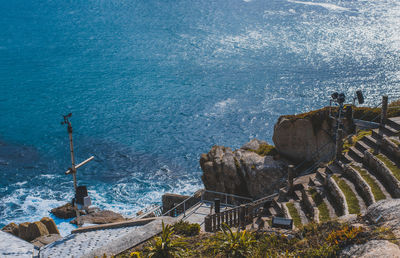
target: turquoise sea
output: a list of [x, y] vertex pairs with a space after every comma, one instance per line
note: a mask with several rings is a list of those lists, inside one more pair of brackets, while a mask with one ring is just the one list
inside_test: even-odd
[[[0, 227], [10, 222], [32, 221], [49, 215], [48, 210], [69, 201], [73, 194], [72, 178], [63, 174], [70, 164], [67, 128], [61, 125], [62, 115], [71, 112], [77, 161], [81, 161], [94, 154], [95, 160], [78, 171], [78, 182], [87, 186], [95, 205], [129, 215], [152, 203], [158, 203], [164, 192], [190, 194], [202, 186], [199, 156], [216, 144], [237, 148], [255, 137], [271, 142], [273, 127], [279, 115], [298, 113], [328, 105], [331, 92], [340, 91], [351, 97], [358, 88], [364, 91], [368, 105], [378, 103], [382, 94], [388, 94], [391, 99], [400, 97], [400, 2], [396, 0], [318, 0], [314, 1], [276, 0], [77, 0], [0, 0]], [[67, 234], [71, 227], [66, 221], [56, 220], [63, 233]]]

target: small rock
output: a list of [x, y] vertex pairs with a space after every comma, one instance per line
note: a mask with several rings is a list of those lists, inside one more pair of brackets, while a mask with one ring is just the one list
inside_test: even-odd
[[49, 244], [58, 240], [62, 238], [61, 235], [57, 234], [49, 234], [51, 235], [41, 236], [37, 238], [30, 242], [34, 245], [38, 247], [41, 247]]
[[[74, 208], [71, 203], [66, 203], [66, 204], [59, 207], [55, 208], [52, 209], [51, 212], [53, 214], [57, 217], [62, 219], [66, 219], [75, 218], [76, 216], [76, 212]], [[81, 213], [82, 215], [82, 212]]]
[[18, 225], [14, 223], [11, 223], [2, 228], [2, 231], [12, 234], [13, 234], [13, 235], [18, 237], [19, 232], [18, 227]]
[[[79, 219], [82, 224], [88, 223], [89, 224], [106, 224], [110, 223], [126, 221], [126, 219], [120, 214], [108, 210], [105, 210], [96, 212], [83, 216], [82, 215]], [[76, 218], [69, 223], [76, 224], [77, 224]]]
[[60, 234], [60, 233], [53, 219], [47, 217], [43, 217], [40, 221], [41, 222], [45, 225], [50, 235], [51, 234]]

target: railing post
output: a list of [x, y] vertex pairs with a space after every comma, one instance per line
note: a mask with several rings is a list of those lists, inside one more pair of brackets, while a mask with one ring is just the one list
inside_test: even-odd
[[245, 205], [241, 204], [243, 205], [240, 205], [239, 214], [239, 226], [243, 231], [245, 228], [245, 224], [246, 224], [245, 220], [246, 214], [245, 215], [246, 209]]
[[220, 230], [221, 228], [221, 218], [220, 213], [216, 213], [215, 215], [217, 218], [217, 225], [216, 230]]
[[207, 215], [204, 220], [204, 225], [206, 233], [207, 232], [212, 232], [212, 223], [211, 216], [209, 215]]
[[184, 202], [183, 204], [184, 208], [183, 206], [183, 210], [184, 218], [186, 216], [185, 211], [186, 213], [186, 202]]
[[342, 155], [342, 150], [343, 146], [342, 142], [343, 136], [343, 130], [339, 128], [337, 131], [336, 144], [336, 151], [335, 160], [338, 161], [339, 161]]
[[220, 199], [216, 198], [214, 201], [214, 205], [215, 207], [214, 206], [215, 212], [216, 213], [220, 213]]
[[215, 232], [216, 232], [217, 228], [216, 224], [217, 226], [216, 219], [216, 214], [213, 214], [212, 217], [212, 222], [213, 226], [212, 231]]

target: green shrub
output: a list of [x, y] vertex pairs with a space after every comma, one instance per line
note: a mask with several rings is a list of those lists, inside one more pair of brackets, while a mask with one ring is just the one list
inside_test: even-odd
[[223, 223], [222, 226], [223, 234], [219, 244], [219, 250], [223, 252], [226, 256], [231, 257], [246, 257], [250, 256], [252, 247], [255, 241], [250, 233], [246, 232], [246, 230], [234, 232], [227, 224]]
[[180, 221], [174, 224], [174, 232], [177, 234], [187, 236], [194, 236], [199, 234], [200, 230], [200, 225], [196, 223], [194, 223], [192, 224], [185, 221], [180, 220]]
[[180, 252], [182, 252], [186, 243], [176, 241], [171, 238], [172, 234], [174, 233], [173, 226], [169, 225], [165, 226], [162, 220], [162, 231], [161, 236], [155, 238], [148, 247], [145, 248], [148, 253], [148, 257], [163, 258], [168, 258], [178, 256]]

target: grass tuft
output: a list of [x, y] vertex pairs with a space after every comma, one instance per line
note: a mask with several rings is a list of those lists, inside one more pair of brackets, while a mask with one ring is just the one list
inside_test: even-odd
[[332, 177], [336, 182], [341, 190], [345, 196], [349, 211], [350, 214], [359, 214], [360, 212], [360, 207], [356, 195], [352, 190], [350, 187], [344, 180], [340, 179], [337, 175], [333, 175]]
[[320, 194], [314, 189], [310, 189], [309, 192], [317, 207], [319, 211], [319, 218], [320, 222], [324, 222], [330, 220], [329, 210], [326, 204]]
[[360, 140], [366, 136], [372, 135], [372, 131], [371, 130], [365, 131], [367, 130], [359, 130], [356, 134], [351, 137], [351, 144], [350, 141], [347, 139], [345, 140], [343, 144], [343, 152], [348, 152], [351, 147], [355, 146], [356, 143]]
[[390, 138], [391, 141], [399, 147], [400, 147], [400, 141], [396, 140], [397, 139]]
[[259, 148], [256, 150], [249, 149], [251, 150], [248, 150], [256, 153], [261, 156], [274, 156], [278, 154], [277, 150], [276, 149], [273, 145], [266, 144], [264, 143], [265, 144], [260, 144]]
[[356, 170], [367, 183], [370, 187], [373, 195], [374, 195], [375, 201], [386, 199], [386, 197], [379, 186], [375, 181], [368, 173], [368, 172], [363, 169], [360, 167], [353, 165], [351, 167]]
[[288, 202], [286, 205], [289, 211], [291, 217], [292, 217], [294, 225], [298, 228], [302, 226], [302, 224], [300, 216], [296, 208], [293, 203]]

